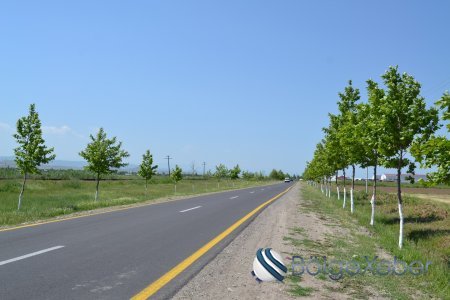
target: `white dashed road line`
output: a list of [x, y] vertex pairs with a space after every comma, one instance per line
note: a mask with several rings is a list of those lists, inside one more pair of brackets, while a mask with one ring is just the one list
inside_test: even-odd
[[27, 258], [45, 253], [51, 251], [59, 249], [65, 247], [63, 246], [56, 246], [54, 247], [53, 247], [38, 251], [21, 256], [14, 258], [8, 260], [0, 261], [0, 266], [3, 265], [17, 261], [22, 260]]
[[201, 206], [198, 206], [184, 210], [180, 211], [180, 213], [186, 212], [192, 210], [197, 209], [203, 207]]

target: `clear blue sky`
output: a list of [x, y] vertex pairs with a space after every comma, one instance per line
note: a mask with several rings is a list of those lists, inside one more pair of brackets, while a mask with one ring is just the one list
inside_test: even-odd
[[54, 146], [58, 159], [81, 160], [77, 153], [87, 144], [89, 134], [103, 126], [109, 135], [117, 136], [131, 155], [128, 162], [139, 163], [143, 152], [150, 147], [158, 164], [165, 166], [164, 156], [169, 154], [175, 158], [171, 161], [187, 168], [194, 160], [199, 171], [204, 160], [208, 169], [221, 162], [229, 166], [239, 163], [243, 169], [269, 171], [274, 168], [300, 174], [322, 136], [321, 128], [328, 124], [327, 112], [336, 112], [337, 95], [351, 78], [366, 100], [365, 80], [372, 78], [378, 80], [389, 65], [399, 65], [400, 69], [414, 75], [423, 85], [423, 95], [431, 105], [450, 85], [450, 33], [450, 1], [326, 1], [71, 1], [1, 1], [0, 10], [0, 155], [12, 155], [15, 142], [11, 136], [18, 118], [26, 114], [30, 103], [35, 102], [43, 124], [48, 145]]

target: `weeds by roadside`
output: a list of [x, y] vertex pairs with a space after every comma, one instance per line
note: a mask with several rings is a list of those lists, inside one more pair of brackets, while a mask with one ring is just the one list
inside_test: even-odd
[[[364, 192], [356, 193], [355, 202], [355, 212], [352, 216], [349, 210], [342, 209], [342, 200], [338, 201], [336, 197], [328, 198], [312, 187], [303, 185], [302, 189], [303, 201], [300, 208], [304, 213], [315, 214], [327, 226], [333, 229], [340, 229], [332, 234], [326, 234], [324, 241], [311, 241], [305, 233], [294, 228], [285, 240], [293, 245], [304, 253], [319, 254], [331, 258], [357, 261], [363, 269], [367, 267], [367, 262], [364, 256], [373, 257], [378, 256], [382, 259], [391, 259], [395, 256], [400, 260], [410, 263], [416, 260], [425, 261], [430, 260], [432, 264], [426, 274], [415, 276], [410, 274], [402, 276], [395, 275], [379, 276], [368, 272], [362, 275], [352, 276], [345, 276], [338, 280], [339, 286], [329, 287], [333, 289], [340, 288], [344, 289], [355, 298], [367, 298], [371, 295], [396, 299], [427, 299], [431, 298], [448, 299], [450, 295], [448, 283], [450, 278], [448, 261], [450, 248], [445, 246], [449, 237], [449, 233], [445, 231], [450, 227], [448, 215], [448, 206], [438, 203], [433, 203], [407, 196], [405, 200], [406, 236], [408, 237], [403, 250], [398, 250], [397, 245], [398, 224], [395, 220], [395, 200], [388, 194], [381, 194], [377, 206], [375, 225], [373, 229], [369, 226], [370, 205]], [[322, 276], [321, 280], [331, 280]]]

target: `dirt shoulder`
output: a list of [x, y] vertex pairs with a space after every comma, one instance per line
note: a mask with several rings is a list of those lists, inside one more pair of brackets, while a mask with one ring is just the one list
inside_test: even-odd
[[257, 249], [269, 247], [280, 253], [284, 259], [285, 264], [290, 268], [291, 264], [290, 258], [294, 255], [302, 255], [306, 257], [314, 254], [314, 244], [321, 245], [326, 244], [330, 236], [344, 236], [348, 233], [346, 228], [339, 226], [312, 211], [304, 210], [305, 202], [301, 197], [300, 190], [301, 185], [297, 184], [285, 195], [267, 208], [234, 240], [213, 260], [206, 266], [186, 285], [175, 295], [173, 299], [294, 299], [301, 296], [307, 299], [354, 299], [357, 288], [367, 291], [368, 298], [381, 298], [378, 293], [369, 287], [346, 287], [340, 282], [309, 276], [296, 277], [288, 276], [283, 283], [273, 282], [258, 283], [250, 273], [252, 269], [252, 263]]

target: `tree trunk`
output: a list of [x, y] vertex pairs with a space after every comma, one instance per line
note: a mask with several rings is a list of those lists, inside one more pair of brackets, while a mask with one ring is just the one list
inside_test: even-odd
[[330, 177], [327, 177], [328, 192], [327, 196], [328, 196], [329, 199], [331, 196], [331, 186]]
[[344, 182], [343, 195], [343, 208], [345, 208], [346, 204], [346, 178], [345, 169], [343, 169]]
[[399, 235], [399, 247], [401, 250], [403, 243], [403, 225], [404, 221], [403, 216], [402, 205], [401, 184], [401, 166], [403, 153], [401, 152], [400, 152], [398, 165], [397, 172], [397, 188], [398, 204], [400, 224]]
[[99, 200], [98, 199], [98, 195], [99, 187], [100, 178], [99, 174], [97, 174], [96, 183], [96, 188], [95, 201]]
[[366, 194], [368, 194], [368, 167], [366, 167]]
[[177, 191], [177, 186], [175, 183], [174, 188], [174, 192], [176, 195]]
[[20, 210], [22, 199], [25, 188], [25, 186], [27, 178], [27, 173], [24, 173], [24, 177], [22, 186], [21, 191], [19, 195], [18, 206], [18, 210]]
[[354, 201], [353, 194], [354, 190], [355, 176], [355, 165], [352, 165], [352, 186], [350, 192], [351, 211], [352, 214], [354, 211]]
[[373, 189], [373, 193], [371, 201], [371, 208], [372, 208], [370, 225], [373, 226], [374, 224], [375, 207], [376, 197], [376, 191], [377, 173], [377, 163], [376, 161], [374, 168], [374, 178]]
[[147, 196], [148, 185], [148, 181], [146, 178], [145, 183], [145, 190]]

